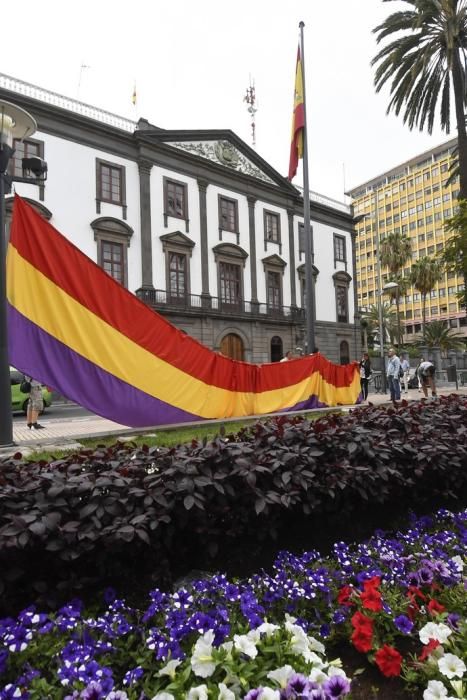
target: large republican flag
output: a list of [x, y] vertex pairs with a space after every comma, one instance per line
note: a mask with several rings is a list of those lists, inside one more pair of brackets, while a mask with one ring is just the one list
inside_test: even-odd
[[303, 141], [305, 125], [304, 109], [303, 73], [300, 46], [297, 52], [295, 83], [293, 116], [292, 121], [291, 148], [290, 153], [288, 179], [291, 181], [297, 172], [298, 163], [299, 159], [303, 157]]
[[10, 363], [25, 373], [54, 388], [72, 400], [98, 414], [124, 425], [138, 427], [320, 407], [356, 403], [360, 392], [359, 372], [356, 363], [343, 366], [333, 364], [319, 354], [289, 362], [259, 365], [231, 360], [214, 352], [180, 331], [134, 296], [92, 261], [19, 197], [15, 196], [12, 225], [7, 258], [7, 290]]

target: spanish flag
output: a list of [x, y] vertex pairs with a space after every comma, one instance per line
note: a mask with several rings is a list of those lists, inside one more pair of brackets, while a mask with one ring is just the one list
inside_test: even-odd
[[303, 74], [300, 50], [298, 47], [297, 55], [295, 85], [293, 117], [292, 123], [291, 146], [288, 178], [291, 182], [296, 173], [299, 159], [303, 157], [303, 138], [305, 126], [304, 109]]
[[132, 96], [132, 102], [134, 106], [136, 106], [137, 100], [136, 82], [135, 81], [134, 88]]
[[333, 364], [319, 353], [289, 362], [258, 365], [223, 357], [182, 332], [139, 300], [85, 255], [16, 194], [7, 259], [7, 284], [9, 357], [12, 364], [27, 375], [53, 387], [61, 393], [95, 413], [122, 424], [136, 427], [259, 414], [355, 403], [360, 394], [360, 377], [357, 362], [342, 366]]

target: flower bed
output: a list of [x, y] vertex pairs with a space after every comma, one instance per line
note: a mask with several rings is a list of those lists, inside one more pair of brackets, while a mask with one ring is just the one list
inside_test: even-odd
[[73, 592], [127, 577], [127, 588], [134, 587], [133, 572], [152, 575], [166, 586], [193, 568], [225, 570], [229, 560], [254, 562], [279, 535], [283, 547], [297, 547], [297, 536], [310, 547], [310, 533], [317, 533], [320, 548], [331, 526], [356, 537], [356, 523], [367, 524], [385, 508], [392, 514], [405, 514], [409, 507], [430, 509], [467, 492], [467, 398], [452, 396], [438, 402], [405, 404], [396, 410], [373, 406], [354, 410], [349, 416], [329, 415], [315, 422], [285, 416], [258, 424], [235, 435], [168, 449], [142, 448], [122, 444], [92, 452], [85, 451], [51, 463], [24, 464], [19, 458], [0, 461], [0, 592], [5, 611], [17, 610], [26, 601], [53, 602], [57, 592], [62, 601]]
[[[133, 610], [111, 590], [106, 593], [106, 606], [102, 611], [84, 610], [82, 603], [76, 599], [53, 614], [42, 613], [31, 606], [16, 617], [0, 620], [0, 638], [4, 646], [0, 654], [0, 698], [58, 699], [119, 700], [198, 698], [244, 699], [323, 698], [344, 697], [348, 692], [348, 678], [331, 651], [348, 645], [369, 658], [379, 670], [383, 680], [400, 676], [412, 691], [409, 697], [440, 698], [465, 697], [466, 687], [467, 629], [465, 623], [467, 604], [464, 570], [467, 551], [467, 509], [456, 514], [441, 509], [434, 517], [413, 518], [409, 530], [392, 535], [377, 531], [369, 541], [353, 546], [337, 542], [331, 555], [323, 558], [315, 550], [299, 555], [280, 551], [271, 573], [261, 572], [243, 581], [230, 581], [223, 574], [197, 579], [171, 593], [152, 589], [146, 610]], [[329, 651], [326, 657], [323, 640]]]

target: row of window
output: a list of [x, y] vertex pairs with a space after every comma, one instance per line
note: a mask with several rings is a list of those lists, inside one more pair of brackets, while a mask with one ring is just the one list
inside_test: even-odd
[[[97, 212], [100, 213], [100, 203], [104, 202], [124, 207], [124, 218], [126, 218], [126, 186], [124, 166], [102, 160], [96, 158], [96, 192]], [[177, 218], [185, 221], [187, 232], [189, 219], [187, 183], [164, 177], [163, 182], [164, 213], [165, 225], [167, 225], [167, 217]], [[219, 230], [239, 234], [239, 224], [238, 201], [222, 195], [218, 195]], [[12, 174], [21, 175], [21, 158], [36, 155], [44, 156], [44, 144], [40, 141], [28, 140], [22, 141], [14, 140], [15, 153], [10, 165]], [[281, 254], [281, 221], [279, 213], [264, 209], [264, 231], [265, 251], [268, 243], [278, 244]], [[334, 262], [347, 262], [346, 241], [344, 236], [334, 234]], [[114, 270], [119, 268], [122, 263], [117, 260], [120, 254], [118, 248], [101, 251], [106, 266]], [[299, 253], [300, 259], [306, 250], [303, 224], [299, 224]]]
[[[168, 303], [185, 305], [190, 294], [189, 281], [189, 255], [182, 252], [166, 250], [167, 285]], [[244, 299], [242, 265], [237, 263], [218, 260], [219, 299], [223, 308], [230, 307], [237, 310], [242, 307]], [[104, 240], [100, 240], [98, 244], [98, 262], [104, 270], [123, 285], [125, 280], [125, 264], [123, 244]], [[266, 301], [268, 309], [273, 312], [281, 310], [283, 305], [282, 271], [266, 269], [265, 273], [266, 279]], [[335, 287], [336, 295], [336, 313], [338, 322], [348, 323], [349, 319], [348, 294], [349, 279], [342, 282], [336, 281]], [[304, 276], [300, 276], [302, 308], [306, 293]]]

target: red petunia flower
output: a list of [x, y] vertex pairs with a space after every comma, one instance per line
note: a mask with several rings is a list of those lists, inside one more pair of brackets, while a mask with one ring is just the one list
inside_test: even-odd
[[445, 606], [444, 606], [434, 599], [432, 599], [428, 604], [428, 609], [431, 615], [434, 616], [442, 613], [446, 610]]
[[383, 606], [382, 601], [382, 595], [375, 589], [371, 588], [361, 593], [360, 598], [362, 602], [364, 608], [377, 612], [381, 610]]
[[373, 648], [372, 639], [373, 635], [372, 632], [372, 628], [365, 626], [357, 626], [351, 636], [351, 640], [356, 649], [360, 652], [365, 653], [369, 652]]
[[424, 601], [428, 600], [426, 596], [420, 589], [415, 586], [409, 586], [408, 593], [407, 591], [407, 595], [413, 602], [416, 598], [416, 597], [420, 598], [420, 600]]
[[395, 676], [399, 676], [401, 672], [402, 656], [395, 648], [385, 644], [385, 645], [376, 652], [375, 657], [375, 661], [378, 667], [385, 677]]
[[352, 616], [351, 620], [352, 626], [357, 629], [364, 629], [372, 633], [373, 629], [374, 622], [371, 618], [364, 615], [358, 611]]
[[420, 610], [420, 608], [414, 600], [413, 602], [412, 602], [408, 605], [406, 613], [409, 618], [412, 622], [414, 621], [417, 615], [417, 614]]
[[419, 661], [423, 661], [430, 656], [433, 651], [440, 645], [439, 641], [434, 639], [430, 639], [428, 643], [424, 647], [421, 654], [419, 656]]
[[352, 586], [343, 586], [339, 591], [337, 597], [338, 604], [348, 607], [352, 606], [353, 604], [350, 598], [354, 589]]
[[363, 587], [365, 591], [372, 589], [380, 587], [381, 581], [380, 577], [376, 576], [363, 582]]

